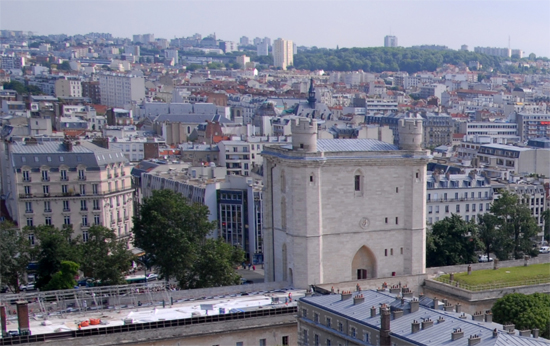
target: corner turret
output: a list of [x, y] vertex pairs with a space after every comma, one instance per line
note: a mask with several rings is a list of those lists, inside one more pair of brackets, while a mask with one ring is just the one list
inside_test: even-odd
[[399, 149], [404, 150], [418, 151], [422, 150], [423, 134], [423, 118], [417, 116], [413, 118], [404, 118], [399, 120]]
[[301, 150], [309, 152], [317, 152], [317, 122], [314, 118], [310, 120], [306, 118], [298, 118], [292, 120], [291, 124], [292, 140], [292, 146], [293, 150]]

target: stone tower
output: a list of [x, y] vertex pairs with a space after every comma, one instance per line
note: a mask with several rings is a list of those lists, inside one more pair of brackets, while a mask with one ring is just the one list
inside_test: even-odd
[[308, 152], [317, 152], [317, 121], [314, 119], [309, 120], [306, 118], [299, 118], [297, 119], [293, 119], [291, 124], [292, 140], [292, 148], [295, 150], [300, 150]]
[[420, 137], [413, 137], [414, 120], [405, 136], [408, 144], [401, 150], [395, 145], [372, 139], [317, 139], [317, 124], [315, 120], [300, 118], [292, 122], [292, 145], [265, 146], [262, 155], [264, 159], [264, 216], [263, 220], [265, 269], [267, 281], [285, 281], [300, 289], [312, 284], [336, 283], [346, 281], [406, 275], [425, 273], [425, 233], [426, 165], [431, 156], [420, 149], [421, 123], [417, 121], [420, 131]]
[[412, 118], [403, 118], [399, 120], [399, 148], [402, 150], [410, 150], [417, 151], [422, 150], [423, 130], [423, 122], [422, 118], [418, 117]]

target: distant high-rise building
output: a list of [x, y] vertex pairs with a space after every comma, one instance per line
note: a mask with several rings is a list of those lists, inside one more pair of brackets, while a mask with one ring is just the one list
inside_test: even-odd
[[174, 65], [178, 65], [179, 63], [178, 49], [166, 49], [164, 53], [165, 53], [165, 58], [169, 59], [173, 59]]
[[293, 65], [293, 43], [291, 40], [287, 40], [279, 38], [280, 39], [275, 40], [273, 44], [273, 49], [274, 67], [281, 67], [284, 71], [289, 66]]
[[257, 45], [257, 55], [260, 56], [267, 56], [269, 53], [269, 47], [267, 43], [268, 42], [263, 41], [258, 44]]
[[244, 36], [240, 38], [240, 45], [241, 45], [245, 46], [250, 44], [249, 39], [248, 37]]
[[262, 41], [267, 43], [268, 46], [271, 46], [272, 42], [271, 44], [271, 39], [267, 37], [264, 37], [264, 39]]
[[487, 55], [503, 57], [511, 57], [513, 51], [509, 48], [505, 48], [485, 47], [475, 47], [474, 50], [475, 53], [485, 54]]
[[262, 41], [262, 39], [258, 37], [257, 37], [253, 39], [253, 44], [256, 45], [260, 44]]
[[389, 36], [385, 36], [384, 41], [384, 47], [397, 47], [398, 45], [398, 40], [396, 36], [392, 36], [388, 35]]
[[465, 44], [461, 46], [461, 51], [468, 51], [469, 49], [468, 45], [465, 45]]
[[127, 75], [115, 74], [101, 74], [99, 78], [101, 104], [111, 107], [123, 107], [130, 104], [135, 104], [142, 101], [145, 97], [145, 89], [144, 78]]

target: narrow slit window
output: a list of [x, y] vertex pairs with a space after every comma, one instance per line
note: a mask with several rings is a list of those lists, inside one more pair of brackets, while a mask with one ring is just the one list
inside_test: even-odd
[[355, 191], [361, 191], [361, 176], [359, 175], [355, 175], [354, 182], [355, 187]]

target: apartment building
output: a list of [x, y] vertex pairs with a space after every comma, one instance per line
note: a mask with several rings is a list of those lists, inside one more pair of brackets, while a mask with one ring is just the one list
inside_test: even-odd
[[479, 159], [479, 164], [486, 167], [495, 168], [509, 171], [510, 173], [523, 174], [531, 174], [533, 173], [546, 176], [550, 176], [550, 149], [546, 148], [516, 147], [518, 146], [496, 144], [489, 144], [480, 146], [477, 156]]
[[284, 71], [289, 66], [293, 65], [293, 41], [279, 38], [273, 41], [273, 50], [274, 66], [282, 68]]
[[100, 225], [113, 229], [119, 237], [129, 237], [133, 226], [132, 218], [133, 212], [132, 196], [133, 192], [128, 161], [120, 151], [103, 149], [89, 142], [53, 141], [41, 141], [31, 138], [24, 142], [5, 142], [2, 154], [2, 162], [7, 163], [2, 165], [2, 192], [6, 197], [6, 206], [10, 216], [20, 228], [45, 224], [61, 228], [65, 225], [72, 225], [76, 235], [84, 241], [88, 239], [88, 229], [93, 225]]
[[520, 137], [518, 135], [518, 126], [516, 123], [502, 122], [463, 122], [459, 124], [459, 132], [468, 136], [478, 136], [489, 137], [492, 143], [498, 143], [505, 144], [511, 142], [516, 142], [520, 141]]
[[424, 143], [425, 147], [430, 147], [442, 145], [450, 145], [452, 142], [452, 136], [454, 133], [454, 123], [453, 119], [450, 115], [446, 114], [426, 114], [423, 118], [425, 119], [423, 123], [424, 127]]
[[493, 200], [493, 188], [489, 180], [473, 171], [468, 174], [462, 173], [441, 172], [437, 170], [428, 173], [426, 183], [427, 189], [426, 208], [426, 224], [432, 224], [454, 214], [460, 215], [465, 221], [475, 220], [478, 214], [482, 214], [488, 211]]
[[55, 82], [55, 96], [59, 98], [67, 98], [72, 97], [78, 98], [82, 97], [82, 87], [80, 79], [68, 78], [63, 79], [57, 79]]
[[550, 137], [550, 114], [543, 114], [519, 113], [516, 115], [516, 119], [518, 126], [518, 133], [522, 141], [526, 141], [530, 139], [548, 137]]
[[103, 74], [99, 76], [99, 83], [101, 104], [111, 107], [123, 107], [141, 102], [145, 99], [145, 89], [144, 78], [130, 75], [116, 74]]
[[263, 160], [260, 154], [263, 148], [263, 143], [252, 143], [244, 141], [234, 141], [222, 141], [218, 143], [219, 153], [219, 164], [226, 167], [228, 175], [236, 175], [249, 176], [252, 168], [258, 166], [262, 165]]
[[193, 166], [186, 164], [167, 163], [156, 167], [141, 175], [141, 190], [143, 198], [151, 197], [153, 190], [168, 189], [181, 194], [190, 202], [205, 205], [210, 209], [209, 221], [216, 221], [218, 226], [211, 235], [216, 238], [220, 237], [230, 244], [241, 247], [245, 252], [247, 259], [255, 263], [263, 263], [263, 246], [262, 185], [260, 181], [254, 181], [251, 177], [226, 176], [227, 169], [223, 166], [219, 167], [212, 163], [205, 166]]

